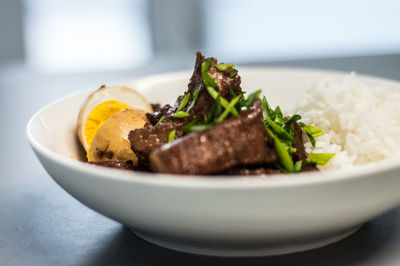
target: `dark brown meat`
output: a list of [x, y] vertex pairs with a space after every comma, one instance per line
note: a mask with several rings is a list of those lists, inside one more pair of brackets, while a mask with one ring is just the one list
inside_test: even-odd
[[306, 160], [307, 158], [304, 146], [303, 137], [303, 131], [299, 124], [296, 122], [293, 123], [293, 124], [295, 131], [295, 135], [294, 137], [295, 141], [293, 145], [294, 148], [296, 148], [296, 152], [292, 154], [295, 161], [302, 160]]
[[311, 164], [307, 164], [303, 167], [302, 172], [309, 172], [316, 171], [320, 171], [315, 165]]
[[[182, 126], [195, 119], [202, 123], [205, 115], [209, 113], [211, 107], [215, 100], [211, 97], [204, 86], [201, 69], [203, 63], [206, 59], [199, 51], [196, 55], [196, 61], [193, 74], [188, 85], [188, 90], [178, 98], [173, 106], [166, 105], [159, 109], [155, 112], [146, 114], [150, 124], [154, 126], [163, 116], [165, 117], [162, 123], [154, 127], [151, 126], [133, 130], [129, 135], [129, 139], [131, 144], [131, 148], [137, 155], [139, 159], [139, 165], [142, 167], [148, 165], [148, 156], [152, 150], [159, 147], [167, 142], [169, 132]], [[240, 83], [240, 75], [235, 75], [232, 79], [227, 71], [220, 71], [214, 66], [218, 61], [212, 57], [212, 66], [206, 71], [210, 76], [214, 78], [219, 87], [219, 93], [225, 97], [229, 92], [230, 87], [237, 93], [241, 92]], [[174, 118], [172, 116], [176, 111], [182, 98], [189, 93], [193, 96], [194, 92], [200, 87], [200, 91], [194, 108], [189, 111], [190, 116], [185, 118]], [[193, 100], [192, 96], [186, 107], [183, 111], [187, 110]], [[183, 136], [183, 132], [176, 132], [176, 138]]]
[[277, 158], [275, 150], [267, 145], [268, 137], [262, 121], [262, 110], [260, 101], [256, 101], [254, 105], [245, 112], [243, 112], [239, 118], [232, 118], [218, 124], [210, 130], [190, 134], [169, 144], [154, 150], [150, 155], [150, 164], [152, 169], [156, 172], [180, 174], [210, 174], [220, 172], [238, 165], [247, 165], [276, 162]]
[[[159, 147], [168, 142], [168, 136], [171, 131], [180, 127], [184, 124], [176, 122], [175, 123], [167, 122], [155, 127], [146, 127], [130, 131], [128, 138], [131, 144], [131, 148], [138, 158], [139, 167], [148, 167], [148, 156], [154, 149]], [[180, 131], [176, 132], [176, 138], [182, 135]]]

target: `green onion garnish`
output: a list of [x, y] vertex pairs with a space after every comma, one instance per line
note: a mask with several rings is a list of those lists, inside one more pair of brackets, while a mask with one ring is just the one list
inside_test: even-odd
[[162, 116], [154, 126], [156, 126], [160, 125], [165, 118], [165, 116]]
[[194, 107], [196, 102], [197, 102], [198, 96], [201, 89], [201, 87], [198, 88], [198, 90], [197, 88], [193, 94], [193, 99], [187, 110], [187, 112], [191, 112], [189, 111]]
[[262, 90], [258, 90], [248, 95], [243, 104], [243, 106], [248, 107], [253, 105], [256, 100], [258, 100], [262, 92]]
[[210, 67], [212, 63], [212, 59], [210, 58], [208, 58], [208, 59], [203, 62], [202, 61], [201, 72], [203, 73], [207, 71]]
[[205, 72], [203, 72], [202, 75], [203, 81], [205, 86], [207, 87], [211, 87], [218, 90], [218, 87], [216, 83], [211, 77], [210, 75]]
[[186, 107], [187, 104], [191, 96], [191, 94], [189, 93], [185, 95], [182, 99], [178, 108], [176, 112], [182, 111], [181, 110], [185, 107]]
[[307, 161], [308, 163], [312, 163], [314, 164], [323, 166], [324, 165], [336, 154], [334, 153], [310, 153]]
[[190, 116], [190, 114], [186, 112], [182, 111], [180, 111], [178, 112], [173, 114], [172, 116], [175, 118], [184, 118]]
[[213, 127], [213, 124], [196, 124], [197, 122], [197, 120], [195, 119], [193, 120], [187, 124], [181, 127], [179, 130], [186, 133], [200, 131], [209, 129]]
[[264, 120], [267, 120], [265, 119], [270, 118], [271, 120], [275, 120], [275, 116], [276, 116], [274, 111], [273, 110], [270, 106], [265, 96], [264, 96], [262, 100], [263, 116]]
[[219, 122], [220, 122], [224, 120], [228, 115], [230, 113], [232, 113], [232, 110], [235, 110], [235, 106], [241, 97], [241, 95], [237, 96], [233, 99], [231, 101], [226, 108], [222, 114], [214, 121]]
[[314, 138], [322, 135], [325, 133], [322, 130], [316, 127], [311, 125], [307, 125], [301, 122], [299, 122], [299, 124], [303, 129], [306, 133], [313, 147], [315, 147], [316, 142]]
[[238, 72], [238, 70], [234, 70], [230, 73], [230, 77], [233, 78]]
[[[217, 91], [215, 91], [213, 87], [207, 86], [206, 88], [209, 94], [215, 99], [219, 96], [220, 96]], [[228, 108], [229, 102], [225, 99], [222, 96], [221, 99], [221, 105], [226, 109]], [[231, 109], [231, 113], [235, 116], [237, 117], [239, 116], [237, 110], [235, 109]]]
[[303, 162], [304, 161], [301, 160], [297, 161], [294, 165], [294, 172], [300, 172], [302, 170]]
[[294, 139], [285, 129], [280, 126], [274, 121], [270, 120], [272, 119], [267, 118], [266, 121], [267, 123], [278, 136], [283, 139], [288, 141], [293, 142], [294, 140]]
[[171, 130], [173, 131], [169, 132], [168, 139], [168, 143], [170, 143], [174, 141], [175, 137], [176, 130]]
[[216, 64], [215, 67], [219, 69], [221, 71], [223, 71], [234, 68], [235, 67], [234, 64]]
[[290, 119], [285, 122], [285, 126], [287, 127], [288, 126], [296, 121], [300, 120], [301, 118], [301, 116], [297, 114], [295, 114], [291, 117], [290, 118]]
[[210, 111], [207, 118], [207, 121], [212, 122], [220, 115], [221, 111], [221, 97], [222, 96], [218, 95], [215, 101], [212, 105], [210, 109]]
[[270, 137], [274, 139], [274, 144], [277, 155], [281, 164], [286, 171], [290, 173], [294, 171], [294, 165], [293, 160], [291, 156], [287, 150], [283, 145], [279, 139], [268, 127], [269, 126], [265, 126], [266, 130], [268, 133]]

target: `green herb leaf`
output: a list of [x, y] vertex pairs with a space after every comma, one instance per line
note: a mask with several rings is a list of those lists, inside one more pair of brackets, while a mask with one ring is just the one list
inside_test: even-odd
[[262, 92], [262, 90], [258, 90], [248, 95], [243, 104], [243, 106], [248, 107], [253, 105], [256, 100], [258, 100]]
[[185, 132], [191, 132], [187, 130], [192, 126], [197, 123], [197, 119], [195, 119], [193, 120], [180, 128], [179, 129], [180, 131]]
[[[207, 86], [206, 88], [209, 94], [215, 99], [219, 96], [221, 96], [218, 93], [213, 87]], [[221, 101], [221, 105], [226, 109], [228, 108], [229, 102], [225, 99], [222, 96], [220, 100]], [[236, 109], [232, 109], [231, 111], [233, 115], [237, 117], [239, 116], [237, 111]]]
[[219, 69], [221, 71], [223, 71], [234, 68], [235, 67], [234, 64], [230, 64], [231, 63], [227, 64], [216, 64], [215, 67]]
[[241, 97], [241, 95], [240, 95], [238, 96], [237, 96], [233, 99], [232, 100], [227, 107], [223, 113], [214, 121], [219, 122], [220, 122], [224, 120], [228, 115], [230, 113], [232, 113], [232, 110], [235, 109], [235, 106], [238, 102]]
[[174, 141], [175, 137], [176, 130], [171, 130], [173, 131], [169, 132], [168, 139], [168, 143], [170, 143]]
[[185, 107], [186, 107], [187, 104], [191, 96], [191, 94], [189, 93], [185, 95], [182, 99], [178, 108], [176, 112], [182, 111], [181, 110]]
[[230, 73], [230, 77], [232, 78], [237, 75], [238, 71], [239, 70], [234, 69], [236, 70], [234, 70]]
[[317, 137], [324, 134], [324, 132], [320, 129], [312, 125], [307, 125], [303, 123], [301, 123], [301, 125], [305, 132], [313, 136], [313, 137]]
[[179, 130], [186, 133], [193, 132], [201, 131], [209, 129], [213, 127], [213, 124], [197, 124], [196, 125], [197, 121], [196, 119], [181, 127]]
[[212, 59], [210, 58], [208, 58], [208, 59], [202, 62], [201, 71], [203, 73], [207, 71], [210, 67], [212, 63]]
[[316, 127], [311, 125], [307, 125], [301, 122], [299, 122], [299, 124], [303, 129], [306, 133], [313, 147], [315, 147], [316, 142], [314, 138], [322, 135], [325, 133], [322, 130]]
[[172, 116], [175, 118], [184, 118], [190, 116], [190, 114], [186, 112], [182, 111], [180, 111], [178, 112], [173, 114]]
[[322, 166], [329, 162], [330, 159], [335, 156], [335, 153], [310, 153], [308, 158], [307, 162]]
[[277, 153], [280, 162], [283, 167], [287, 172], [292, 173], [294, 170], [294, 165], [293, 160], [291, 156], [287, 150], [277, 136], [266, 126], [266, 130], [270, 137], [274, 139], [275, 150]]
[[230, 100], [231, 100], [237, 96], [235, 92], [230, 88], [229, 91], [229, 96]]
[[195, 105], [197, 101], [199, 93], [201, 89], [201, 87], [198, 88], [198, 90], [197, 88], [193, 94], [193, 99], [187, 110], [187, 112], [191, 112], [190, 111]]
[[275, 111], [274, 110], [276, 117], [275, 119], [279, 121], [283, 122], [283, 115], [281, 110], [279, 106], [276, 106]]
[[156, 126], [160, 125], [165, 118], [165, 116], [162, 116], [154, 126]]
[[267, 123], [278, 136], [283, 139], [288, 141], [293, 142], [294, 140], [294, 139], [285, 129], [280, 126], [274, 121], [270, 120], [272, 119], [267, 118], [266, 121]]
[[221, 114], [221, 97], [222, 96], [218, 95], [215, 101], [211, 107], [209, 112], [207, 121], [212, 122]]
[[263, 116], [264, 120], [266, 120], [268, 118], [274, 121], [276, 116], [274, 111], [270, 106], [265, 96], [264, 96], [262, 100]]
[[215, 81], [212, 79], [210, 75], [205, 72], [201, 74], [203, 75], [202, 76], [204, 84], [207, 87], [211, 87], [215, 89], [218, 89], [218, 87]]
[[301, 160], [297, 161], [294, 165], [294, 172], [300, 172], [302, 170], [303, 162], [304, 161]]
[[294, 114], [294, 115], [290, 117], [290, 119], [285, 122], [285, 126], [287, 127], [288, 126], [296, 121], [300, 120], [301, 118], [301, 116], [297, 114]]

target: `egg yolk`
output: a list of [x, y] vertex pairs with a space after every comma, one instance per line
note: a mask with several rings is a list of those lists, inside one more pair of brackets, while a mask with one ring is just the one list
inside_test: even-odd
[[130, 106], [115, 100], [111, 100], [102, 103], [96, 106], [89, 114], [86, 121], [85, 126], [85, 138], [89, 147], [97, 131], [102, 124], [110, 117], [117, 112], [124, 109], [133, 108]]

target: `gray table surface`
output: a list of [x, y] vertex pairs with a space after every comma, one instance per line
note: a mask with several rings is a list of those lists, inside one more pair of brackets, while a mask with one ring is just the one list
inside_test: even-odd
[[[353, 235], [337, 243], [311, 251], [282, 256], [251, 258], [223, 258], [194, 255], [171, 251], [148, 243], [135, 236], [126, 227], [87, 208], [64, 191], [51, 179], [41, 166], [28, 145], [25, 135], [25, 126], [31, 115], [44, 105], [60, 97], [103, 84], [158, 72], [192, 68], [193, 58], [185, 58], [177, 61], [161, 60], [140, 70], [102, 73], [53, 75], [45, 75], [22, 70], [17, 67], [5, 66], [0, 68], [0, 137], [1, 142], [0, 165], [0, 265], [312, 265], [400, 265], [400, 207], [393, 210], [369, 222]], [[269, 63], [259, 63], [255, 65], [319, 68], [352, 71], [400, 80], [400, 55], [378, 56], [292, 61]]]

